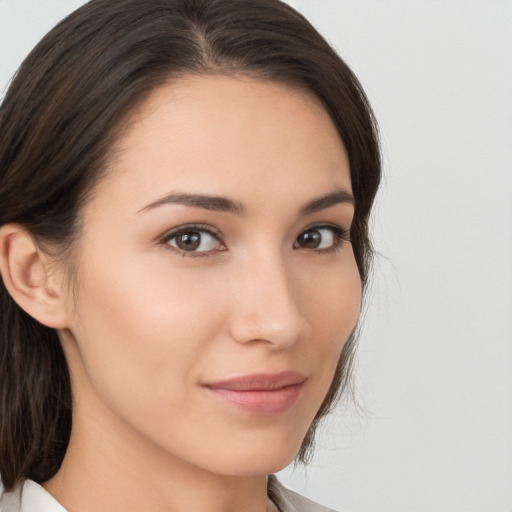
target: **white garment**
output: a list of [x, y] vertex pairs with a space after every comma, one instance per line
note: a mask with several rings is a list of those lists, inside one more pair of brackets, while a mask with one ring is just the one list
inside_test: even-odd
[[31, 480], [27, 480], [21, 488], [21, 486], [9, 493], [3, 493], [0, 499], [0, 512], [67, 512], [42, 486]]
[[[5, 494], [2, 487], [0, 485], [0, 512], [67, 512], [65, 508], [56, 501], [42, 486], [31, 480], [27, 480], [24, 484], [13, 491]], [[312, 501], [286, 488], [276, 480], [276, 487], [278, 492], [281, 508], [281, 512], [336, 512]]]

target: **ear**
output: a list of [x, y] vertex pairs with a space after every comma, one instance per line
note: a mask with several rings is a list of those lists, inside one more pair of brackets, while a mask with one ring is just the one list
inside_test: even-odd
[[52, 264], [51, 258], [37, 247], [30, 233], [20, 225], [9, 224], [0, 227], [0, 271], [5, 287], [14, 300], [24, 311], [44, 325], [57, 329], [61, 329], [67, 327], [66, 316], [66, 296], [59, 275], [51, 270], [56, 266]]

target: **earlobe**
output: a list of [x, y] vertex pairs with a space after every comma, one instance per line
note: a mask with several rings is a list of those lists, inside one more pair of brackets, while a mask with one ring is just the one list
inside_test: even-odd
[[66, 327], [65, 301], [62, 286], [58, 277], [51, 270], [49, 257], [38, 248], [29, 232], [20, 225], [11, 224], [0, 227], [0, 271], [5, 287], [17, 304], [31, 316], [46, 326], [58, 329]]

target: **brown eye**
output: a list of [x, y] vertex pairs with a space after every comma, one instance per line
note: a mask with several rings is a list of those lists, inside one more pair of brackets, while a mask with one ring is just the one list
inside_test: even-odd
[[297, 238], [297, 243], [300, 247], [312, 249], [318, 248], [322, 241], [322, 236], [319, 230], [311, 230], [303, 233]]
[[201, 244], [201, 235], [199, 232], [195, 232], [191, 231], [191, 232], [182, 233], [176, 237], [176, 246], [183, 250], [191, 251], [195, 251]]
[[183, 251], [190, 252], [207, 252], [216, 249], [219, 245], [219, 240], [211, 233], [205, 230], [196, 229], [196, 230], [189, 229], [187, 230], [181, 231], [175, 234], [167, 240], [167, 243], [172, 246]]
[[334, 228], [322, 227], [324, 228], [311, 228], [301, 233], [297, 238], [293, 246], [297, 248], [314, 249], [327, 249], [334, 246], [336, 243]]

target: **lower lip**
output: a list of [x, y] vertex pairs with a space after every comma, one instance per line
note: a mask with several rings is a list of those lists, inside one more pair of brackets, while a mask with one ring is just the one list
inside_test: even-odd
[[215, 397], [236, 407], [255, 414], [264, 415], [269, 415], [281, 413], [291, 408], [297, 401], [301, 392], [303, 383], [295, 385], [287, 386], [283, 388], [275, 390], [256, 390], [245, 391], [206, 387], [204, 388]]

